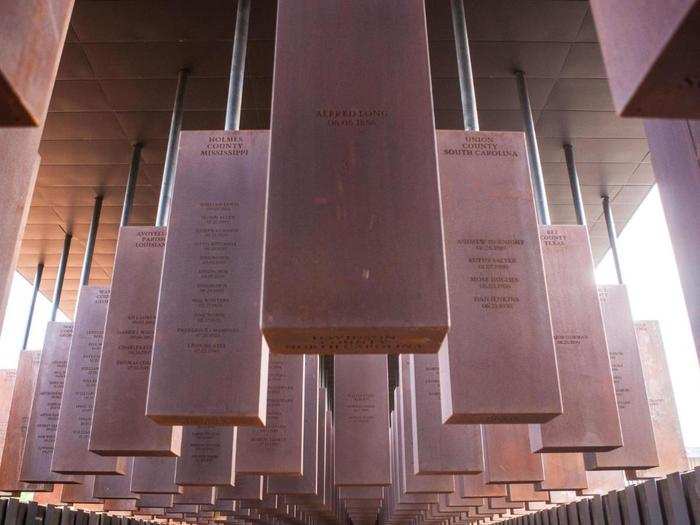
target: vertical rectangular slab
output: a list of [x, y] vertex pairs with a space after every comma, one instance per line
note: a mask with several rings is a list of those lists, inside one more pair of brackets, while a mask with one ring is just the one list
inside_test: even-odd
[[536, 484], [537, 490], [582, 490], [587, 488], [587, 483], [585, 466], [583, 455], [579, 453], [543, 453], [541, 456], [543, 464], [544, 480]]
[[633, 487], [636, 493], [637, 500], [642, 521], [644, 524], [659, 523], [663, 523], [663, 519], [661, 509], [657, 485], [654, 480], [648, 480]]
[[639, 321], [635, 323], [635, 328], [651, 415], [654, 434], [659, 462], [659, 467], [646, 470], [637, 470], [635, 474], [637, 478], [659, 478], [675, 472], [688, 470], [688, 459], [686, 454], [670, 376], [666, 359], [660, 328], [658, 321]]
[[[424, 2], [417, 0], [343, 2], [339, 0], [302, 0], [278, 5], [274, 84], [275, 109], [271, 122], [271, 151], [262, 328], [273, 352], [302, 353], [436, 353], [448, 329], [444, 259]], [[327, 68], [331, 62], [342, 67]]]
[[[195, 131], [181, 134], [165, 252], [149, 384], [146, 415], [162, 425], [230, 425], [261, 426], [265, 424], [268, 354], [259, 329], [262, 265], [269, 148], [269, 133], [265, 131]], [[184, 373], [189, 381], [180, 381]]]
[[626, 484], [626, 480], [624, 472], [617, 470], [612, 470], [608, 471], [586, 471], [587, 488], [577, 491], [581, 495], [587, 496], [598, 495], [604, 495], [611, 491], [623, 489]]
[[140, 494], [138, 499], [137, 506], [140, 507], [167, 508], [172, 507], [173, 503], [173, 494]]
[[657, 483], [662, 506], [665, 519], [665, 523], [672, 524], [685, 525], [690, 524], [690, 510], [685, 500], [684, 491], [681, 478], [679, 473], [673, 473], [658, 481]]
[[193, 504], [197, 505], [208, 504], [214, 504], [215, 500], [214, 495], [214, 487], [198, 486], [184, 486], [181, 494], [175, 494], [174, 499], [174, 504]]
[[9, 417], [9, 413], [11, 408], [12, 397], [17, 373], [16, 369], [4, 369], [0, 371], [0, 455], [4, 445], [7, 432], [7, 425]]
[[136, 226], [120, 228], [115, 257], [111, 293], [107, 314], [95, 398], [89, 445], [90, 450], [100, 455], [111, 456], [163, 455], [172, 456], [180, 453], [181, 427], [160, 426], [144, 415], [145, 411], [157, 301], [161, 275], [166, 228]]
[[78, 481], [75, 476], [58, 474], [50, 471], [56, 435], [56, 430], [65, 378], [68, 355], [73, 334], [73, 323], [48, 322], [44, 342], [27, 430], [20, 475], [22, 481], [34, 483], [73, 483]]
[[124, 475], [103, 475], [95, 476], [95, 480], [93, 492], [94, 497], [102, 499], [139, 499], [139, 494], [131, 492], [130, 488], [133, 465], [134, 458], [128, 458], [126, 465], [126, 469]]
[[335, 355], [334, 360], [334, 406], [336, 451], [334, 467], [335, 482], [336, 486], [349, 485], [387, 485], [391, 483], [388, 422], [389, 417], [387, 357], [382, 355]]
[[[415, 474], [472, 474], [482, 472], [484, 468], [481, 429], [480, 425], [446, 425], [442, 423], [440, 396], [440, 384], [439, 361], [437, 355], [423, 355], [415, 354], [410, 356], [411, 406], [412, 416], [413, 452]], [[449, 344], [445, 339], [443, 346]]]
[[69, 484], [64, 484], [61, 494], [61, 502], [72, 504], [86, 504], [101, 503], [103, 501], [93, 496], [95, 477], [94, 475], [78, 476], [79, 483]]
[[507, 486], [504, 484], [487, 483], [487, 481], [484, 473], [471, 475], [455, 476], [456, 487], [461, 497], [503, 497], [507, 496]]
[[160, 457], [134, 457], [130, 489], [133, 493], [158, 494], [176, 494], [182, 491], [182, 488], [175, 484], [176, 458]]
[[176, 459], [176, 484], [181, 485], [209, 486], [214, 485], [226, 485], [233, 486], [235, 479], [235, 467], [237, 427], [221, 427], [185, 426], [183, 431], [181, 456]]
[[258, 500], [262, 499], [264, 492], [264, 477], [255, 475], [237, 475], [234, 487], [226, 486], [216, 488], [216, 499], [225, 500]]
[[0, 490], [11, 492], [31, 490], [40, 487], [30, 484], [19, 481], [23, 453], [29, 420], [32, 401], [38, 374], [41, 353], [37, 351], [20, 351], [17, 373], [8, 420], [8, 427], [0, 465]]
[[318, 443], [320, 427], [318, 422], [325, 417], [325, 399], [321, 403], [321, 395], [325, 396], [325, 390], [319, 389], [319, 356], [305, 356], [304, 424], [303, 433], [303, 473], [302, 477], [290, 476], [267, 476], [267, 492], [274, 494], [299, 495], [311, 495], [317, 493], [318, 485]]
[[243, 474], [281, 474], [298, 476], [303, 474], [303, 428], [304, 406], [304, 356], [292, 356], [270, 355], [267, 388], [267, 419], [265, 428], [243, 427], [238, 428], [236, 459], [236, 472]]
[[659, 465], [650, 410], [644, 380], [640, 356], [626, 288], [624, 285], [604, 285], [599, 287], [599, 293], [618, 404], [624, 446], [608, 452], [585, 454], [587, 470], [597, 470], [635, 468], [651, 468]]
[[[444, 221], [451, 324], [449, 342], [439, 351], [441, 400], [443, 421], [453, 423], [543, 423], [562, 413], [562, 405], [541, 250], [523, 133], [438, 131], [438, 153]], [[507, 392], [501, 387], [508, 384]]]
[[549, 492], [536, 489], [532, 483], [518, 483], [512, 484], [508, 484], [508, 493], [507, 500], [514, 502], [527, 502], [542, 501], [546, 502], [549, 501]]
[[530, 452], [528, 433], [528, 427], [524, 425], [483, 425], [483, 436], [485, 467], [486, 478], [488, 483], [532, 483], [544, 480], [543, 465], [541, 455]]
[[697, 466], [693, 471], [682, 474], [682, 480], [685, 496], [688, 503], [688, 512], [696, 524], [700, 522], [700, 466]]
[[136, 504], [137, 500], [133, 499], [106, 499], [103, 503], [105, 513], [106, 512], [131, 512], [136, 510]]
[[51, 469], [55, 472], [67, 474], [124, 474], [126, 460], [118, 457], [101, 457], [88, 450], [92, 413], [110, 289], [100, 286], [81, 286], [76, 309], [74, 328], [68, 359], [66, 374], [58, 420]]
[[410, 408], [410, 359], [408, 354], [399, 356], [399, 379], [398, 402], [395, 406], [397, 414], [397, 444], [399, 460], [399, 467], [403, 476], [402, 491], [409, 494], [432, 493], [449, 493], [454, 490], [453, 477], [448, 475], [416, 475], [413, 463], [413, 453], [412, 412]]
[[530, 440], [532, 452], [591, 452], [612, 450], [622, 446], [622, 437], [610, 362], [594, 273], [594, 265], [586, 226], [572, 225], [540, 226], [540, 235], [557, 359], [563, 407], [563, 414], [544, 424], [530, 426]]

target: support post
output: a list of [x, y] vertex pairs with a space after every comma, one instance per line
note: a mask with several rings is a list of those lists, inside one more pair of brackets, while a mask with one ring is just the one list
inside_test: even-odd
[[465, 11], [464, 7], [463, 0], [451, 0], [451, 6], [453, 29], [455, 41], [456, 53], [458, 68], [463, 117], [465, 130], [470, 131], [479, 131], [479, 125], [472, 68], [468, 40]]
[[618, 281], [618, 284], [623, 284], [623, 279], [617, 245], [617, 236], [616, 229], [610, 203], [609, 196], [605, 195], [602, 201], [608, 236], [613, 257]]
[[37, 266], [31, 299], [22, 346], [22, 350], [26, 350], [30, 333], [37, 296], [39, 292], [44, 268], [44, 262], [39, 262]]
[[240, 129], [240, 122], [245, 65], [247, 46], [248, 32], [250, 9], [250, 0], [238, 0], [236, 22], [234, 36], [227, 105], [225, 125], [225, 130], [236, 130]]
[[524, 119], [526, 140], [529, 156], [529, 161], [539, 219], [541, 224], [546, 225], [551, 223], [548, 207], [543, 174], [540, 158], [530, 99], [524, 72], [518, 70], [515, 72], [522, 113]]
[[67, 264], [72, 238], [72, 234], [67, 232], [65, 235], [63, 247], [56, 278], [53, 298], [52, 311], [50, 320], [55, 321], [60, 302]]
[[97, 233], [98, 229], [103, 199], [103, 195], [97, 195], [95, 198], [92, 217], [88, 234], [80, 281], [81, 285], [88, 285]]
[[563, 146], [565, 154], [567, 168], [574, 206], [578, 225], [586, 225], [586, 220], [585, 211], [582, 198], [579, 179], [576, 168], [574, 156], [573, 146], [567, 143]]
[[120, 221], [120, 227], [127, 226], [132, 207], [138, 176], [140, 161], [140, 157], [143, 144], [139, 143], [134, 143], [133, 148], [131, 163], [125, 193], [121, 218]]

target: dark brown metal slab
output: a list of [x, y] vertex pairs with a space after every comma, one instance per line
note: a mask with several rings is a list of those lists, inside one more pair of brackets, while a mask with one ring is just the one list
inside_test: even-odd
[[635, 470], [635, 478], [659, 478], [672, 473], [687, 470], [689, 465], [686, 453], [670, 376], [665, 354], [660, 328], [658, 321], [639, 321], [635, 323], [635, 328], [651, 415], [653, 429], [659, 461], [659, 467], [646, 470]]
[[608, 451], [622, 446], [622, 437], [614, 387], [594, 272], [594, 264], [586, 226], [572, 225], [540, 226], [540, 235], [556, 351], [563, 406], [563, 414], [542, 425], [532, 425], [530, 429], [531, 448], [533, 452], [579, 452]]
[[0, 464], [0, 490], [11, 492], [25, 491], [45, 487], [21, 482], [19, 479], [33, 396], [37, 379], [41, 353], [37, 351], [20, 351], [16, 377], [8, 419], [7, 431]]
[[670, 524], [691, 524], [690, 519], [689, 510], [685, 500], [684, 491], [681, 478], [679, 473], [672, 473], [657, 482], [663, 510], [664, 522]]
[[663, 523], [663, 519], [661, 509], [657, 485], [654, 480], [649, 480], [634, 486], [634, 487], [641, 517], [643, 524], [659, 523]]
[[303, 428], [304, 406], [304, 356], [292, 356], [270, 355], [267, 389], [267, 420], [265, 428], [241, 427], [238, 430], [236, 460], [236, 472], [243, 474], [268, 474], [303, 475]]
[[659, 462], [642, 368], [626, 287], [622, 285], [606, 285], [598, 287], [612, 369], [617, 396], [624, 446], [609, 452], [585, 454], [586, 468], [590, 470], [636, 468], [648, 468], [658, 466]]
[[483, 425], [483, 436], [485, 467], [485, 477], [488, 483], [531, 483], [544, 480], [543, 466], [540, 454], [534, 454], [530, 452], [527, 425]]
[[454, 423], [540, 423], [548, 421], [562, 412], [555, 353], [539, 238], [524, 138], [523, 133], [438, 131], [438, 153], [444, 220], [451, 323], [449, 343], [440, 349], [440, 383], [443, 422]]
[[90, 451], [107, 456], [157, 455], [172, 456], [180, 453], [181, 427], [160, 426], [145, 416], [145, 411], [152, 343], [166, 232], [164, 227], [121, 227], [117, 244], [112, 281], [112, 289], [106, 319], [89, 444]]
[[471, 475], [455, 476], [455, 483], [461, 497], [503, 497], [507, 496], [507, 486], [504, 484], [487, 483], [487, 481], [484, 473]]
[[[274, 86], [275, 109], [271, 121], [271, 151], [262, 328], [273, 352], [300, 353], [436, 353], [448, 329], [445, 273], [424, 3], [418, 0], [393, 0], [381, 2], [345, 2], [338, 0], [302, 0], [278, 5]], [[343, 66], [329, 69], [328, 62]]]
[[176, 459], [176, 484], [181, 485], [210, 486], [215, 485], [220, 486], [234, 486], [235, 476], [236, 442], [237, 427], [223, 427], [185, 426], [183, 430], [181, 456]]
[[160, 508], [169, 508], [173, 506], [173, 494], [140, 494], [137, 502], [137, 506], [141, 508], [143, 507]]
[[[262, 426], [265, 422], [268, 352], [261, 336], [259, 326], [269, 135], [267, 131], [198, 131], [181, 133], [163, 270], [150, 375], [146, 415], [160, 424]], [[189, 381], [180, 381], [184, 373]]]
[[78, 479], [81, 483], [67, 484], [64, 485], [61, 493], [61, 501], [65, 503], [76, 504], [97, 504], [102, 503], [102, 500], [94, 497], [93, 494], [95, 479], [95, 475], [87, 475], [83, 476], [79, 476]]
[[267, 476], [267, 492], [273, 494], [298, 495], [307, 495], [317, 494], [318, 486], [318, 456], [319, 421], [325, 417], [325, 398], [321, 404], [321, 395], [325, 395], [325, 390], [319, 389], [319, 356], [305, 356], [305, 373], [303, 447], [303, 475], [299, 477], [295, 476]]
[[133, 458], [128, 458], [126, 470], [125, 474], [121, 475], [101, 475], [95, 476], [95, 480], [93, 494], [94, 498], [107, 499], [139, 499], [141, 495], [131, 492], [130, 488], [131, 480], [131, 476], [133, 468]]
[[4, 369], [0, 371], [0, 452], [4, 446], [7, 430], [7, 425], [9, 417], [9, 413], [11, 408], [12, 397], [17, 373], [16, 369]]
[[682, 480], [684, 491], [688, 505], [688, 512], [696, 524], [700, 522], [700, 466], [697, 466], [693, 471], [682, 474]]
[[582, 454], [578, 453], [543, 453], [541, 455], [545, 480], [535, 485], [538, 490], [582, 490], [587, 488], [587, 480], [584, 460]]
[[133, 511], [137, 509], [136, 505], [137, 501], [136, 499], [106, 499], [103, 503], [105, 512], [122, 512]]
[[412, 412], [410, 408], [411, 399], [410, 386], [410, 359], [408, 354], [399, 356], [399, 388], [398, 403], [394, 404], [397, 412], [397, 444], [399, 460], [399, 467], [403, 476], [402, 491], [408, 494], [433, 493], [451, 493], [454, 489], [453, 477], [448, 475], [416, 475], [413, 463], [413, 453]]
[[[410, 356], [411, 402], [414, 464], [415, 474], [472, 474], [482, 472], [484, 468], [481, 429], [480, 425], [443, 425], [441, 411], [439, 361], [437, 355], [422, 355], [416, 354]], [[449, 343], [445, 340], [443, 346]]]
[[182, 493], [174, 495], [174, 504], [193, 504], [197, 505], [206, 504], [214, 504], [215, 500], [213, 487], [199, 486], [184, 486]]
[[235, 486], [216, 487], [216, 499], [225, 500], [244, 500], [262, 499], [264, 492], [264, 480], [263, 476], [253, 475], [242, 475], [236, 474]]
[[389, 432], [388, 428], [389, 414], [387, 357], [382, 355], [335, 355], [334, 360], [334, 413], [336, 449], [334, 465], [334, 478], [336, 486], [351, 485], [387, 485], [391, 483], [390, 467]]
[[33, 483], [77, 483], [76, 477], [54, 473], [50, 469], [53, 455], [56, 429], [64, 383], [69, 350], [73, 333], [73, 323], [48, 322], [45, 337], [27, 430], [20, 475], [22, 481]]
[[160, 457], [134, 457], [130, 489], [133, 493], [146, 494], [177, 494], [183, 490], [175, 482], [176, 458]]
[[532, 483], [512, 483], [507, 485], [508, 489], [508, 493], [507, 500], [514, 502], [531, 502], [538, 501], [547, 502], [550, 498], [548, 491], [537, 490]]
[[88, 450], [92, 413], [107, 307], [109, 300], [110, 289], [100, 286], [83, 286], [80, 290], [76, 311], [73, 336], [70, 347], [51, 466], [52, 471], [67, 474], [124, 474], [126, 461], [118, 457], [101, 457]]

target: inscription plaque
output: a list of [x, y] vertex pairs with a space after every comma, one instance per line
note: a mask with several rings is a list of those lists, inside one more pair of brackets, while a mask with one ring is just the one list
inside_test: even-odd
[[586, 473], [583, 455], [579, 453], [541, 453], [545, 480], [534, 485], [539, 490], [584, 490], [587, 486]]
[[562, 407], [554, 345], [540, 244], [524, 137], [522, 133], [497, 132], [438, 131], [438, 153], [443, 210], [451, 324], [449, 342], [439, 352], [441, 400], [443, 423], [543, 423], [562, 413]]
[[409, 368], [410, 367], [409, 356], [404, 354], [399, 357], [399, 387], [395, 406], [397, 414], [397, 442], [399, 461], [399, 465], [403, 478], [402, 490], [406, 493], [447, 493], [452, 492], [454, 488], [452, 476], [434, 475], [416, 475], [413, 463], [413, 453], [412, 412], [410, 408], [411, 399]]
[[11, 492], [34, 490], [41, 487], [45, 490], [46, 486], [34, 485], [19, 481], [23, 453], [29, 420], [32, 401], [38, 374], [41, 353], [37, 351], [20, 351], [16, 377], [8, 419], [8, 425], [0, 465], [0, 490]]
[[0, 371], [0, 454], [4, 446], [7, 430], [7, 425], [11, 406], [12, 398], [17, 372], [13, 369], [4, 369]]
[[72, 504], [101, 504], [103, 501], [93, 496], [95, 477], [94, 475], [86, 475], [84, 476], [78, 476], [76, 479], [79, 483], [68, 484], [64, 484], [60, 496], [61, 502]]
[[388, 422], [389, 417], [387, 356], [382, 355], [335, 355], [334, 360], [334, 405], [336, 452], [334, 460], [334, 471], [335, 485], [387, 485], [391, 483]]
[[131, 476], [133, 469], [133, 458], [128, 458], [126, 465], [126, 469], [124, 475], [103, 475], [95, 476], [95, 480], [93, 492], [94, 497], [102, 499], [137, 499], [141, 496], [130, 491]]
[[660, 478], [672, 473], [687, 470], [689, 466], [684, 444], [670, 376], [666, 359], [660, 328], [658, 321], [640, 321], [635, 323], [635, 328], [650, 409], [655, 440], [659, 462], [659, 467], [646, 470], [636, 470], [634, 474], [638, 478]]
[[133, 463], [130, 490], [135, 493], [144, 494], [176, 494], [182, 491], [182, 488], [175, 484], [176, 462], [176, 458], [162, 457], [135, 457]]
[[43, 349], [41, 356], [27, 430], [20, 475], [21, 481], [37, 483], [74, 483], [78, 480], [73, 476], [54, 473], [50, 470], [56, 435], [56, 426], [58, 418], [66, 371], [67, 360], [73, 334], [73, 323], [48, 322], [46, 329]]
[[[411, 402], [414, 468], [416, 474], [471, 474], [484, 471], [481, 430], [480, 425], [446, 425], [442, 423], [440, 396], [440, 385], [439, 362], [437, 355], [410, 355]], [[443, 346], [449, 343], [445, 340]]]
[[318, 378], [319, 360], [318, 356], [305, 356], [304, 403], [303, 456], [303, 475], [299, 477], [293, 476], [268, 476], [267, 481], [267, 492], [274, 494], [300, 495], [317, 493], [318, 483], [318, 455], [319, 421], [325, 417], [325, 398], [322, 404], [320, 396], [325, 395], [325, 390], [320, 389]]
[[599, 287], [599, 295], [616, 392], [624, 445], [612, 451], [585, 454], [586, 466], [587, 470], [596, 470], [656, 467], [659, 463], [639, 351], [626, 288], [624, 285], [604, 285]]
[[219, 427], [187, 426], [183, 428], [182, 445], [182, 454], [176, 461], [176, 485], [198, 485], [202, 486], [221, 485], [234, 485], [235, 476], [236, 443], [237, 427]]
[[[168, 233], [166, 243], [149, 383], [146, 415], [160, 424], [264, 426], [267, 385], [268, 350], [261, 335], [259, 326], [265, 210], [269, 148], [269, 133], [265, 131], [195, 131], [181, 133]], [[181, 380], [184, 373], [189, 381]]]
[[88, 450], [93, 405], [101, 351], [107, 307], [109, 300], [110, 289], [99, 286], [83, 286], [80, 290], [76, 309], [74, 330], [69, 352], [66, 373], [57, 426], [51, 470], [55, 472], [66, 474], [124, 474], [126, 462], [124, 458], [114, 457], [101, 457]]
[[242, 475], [236, 474], [235, 479], [235, 484], [233, 487], [229, 486], [216, 487], [215, 499], [226, 500], [261, 500], [264, 492], [264, 480], [263, 476], [251, 475]]
[[298, 476], [303, 474], [303, 429], [304, 405], [304, 356], [270, 355], [267, 390], [267, 420], [265, 428], [239, 427], [238, 432], [236, 459], [236, 472], [244, 474], [281, 474]]
[[[448, 329], [444, 259], [424, 2], [417, 0], [401, 0], [349, 2], [338, 0], [301, 0], [278, 5], [274, 84], [275, 109], [271, 122], [271, 149], [262, 318], [262, 330], [273, 352], [300, 353], [436, 353]], [[327, 68], [329, 62], [343, 66]]]
[[499, 425], [483, 425], [483, 436], [485, 467], [486, 478], [488, 483], [531, 483], [544, 480], [543, 466], [541, 456], [530, 452], [527, 425], [520, 425], [503, 424]]
[[623, 446], [614, 386], [594, 273], [594, 265], [586, 226], [572, 225], [540, 226], [540, 239], [542, 248], [562, 396], [563, 414], [546, 423], [529, 427], [532, 452], [583, 452], [606, 451]]
[[111, 294], [108, 307], [95, 398], [89, 446], [90, 451], [107, 456], [159, 456], [173, 456], [180, 453], [181, 427], [161, 426], [145, 416], [145, 410], [157, 301], [160, 284], [166, 228], [137, 226], [120, 228], [115, 258]]

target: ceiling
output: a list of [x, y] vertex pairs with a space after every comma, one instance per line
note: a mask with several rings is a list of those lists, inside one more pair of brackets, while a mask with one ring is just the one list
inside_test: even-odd
[[[17, 268], [31, 281], [40, 259], [46, 264], [41, 291], [51, 297], [65, 230], [72, 230], [74, 237], [60, 309], [72, 316], [94, 196], [103, 191], [104, 201], [90, 283], [107, 284], [111, 277], [119, 220], [133, 143], [140, 140], [145, 145], [130, 224], [153, 224], [178, 71], [185, 66], [191, 71], [186, 97], [183, 129], [223, 129], [236, 0], [77, 0], [64, 50], [40, 148], [42, 161]], [[598, 260], [608, 247], [599, 196], [609, 194], [619, 230], [623, 227], [654, 181], [642, 121], [618, 118], [614, 112], [588, 3], [580, 0], [465, 0], [481, 130], [523, 130], [513, 71], [516, 67], [527, 72], [553, 223], [575, 223], [562, 145], [565, 140], [574, 143], [594, 253]], [[276, 1], [252, 0], [252, 5], [241, 128], [269, 128]], [[448, 0], [426, 0], [436, 122], [439, 129], [461, 128], [461, 107], [449, 5]]]

